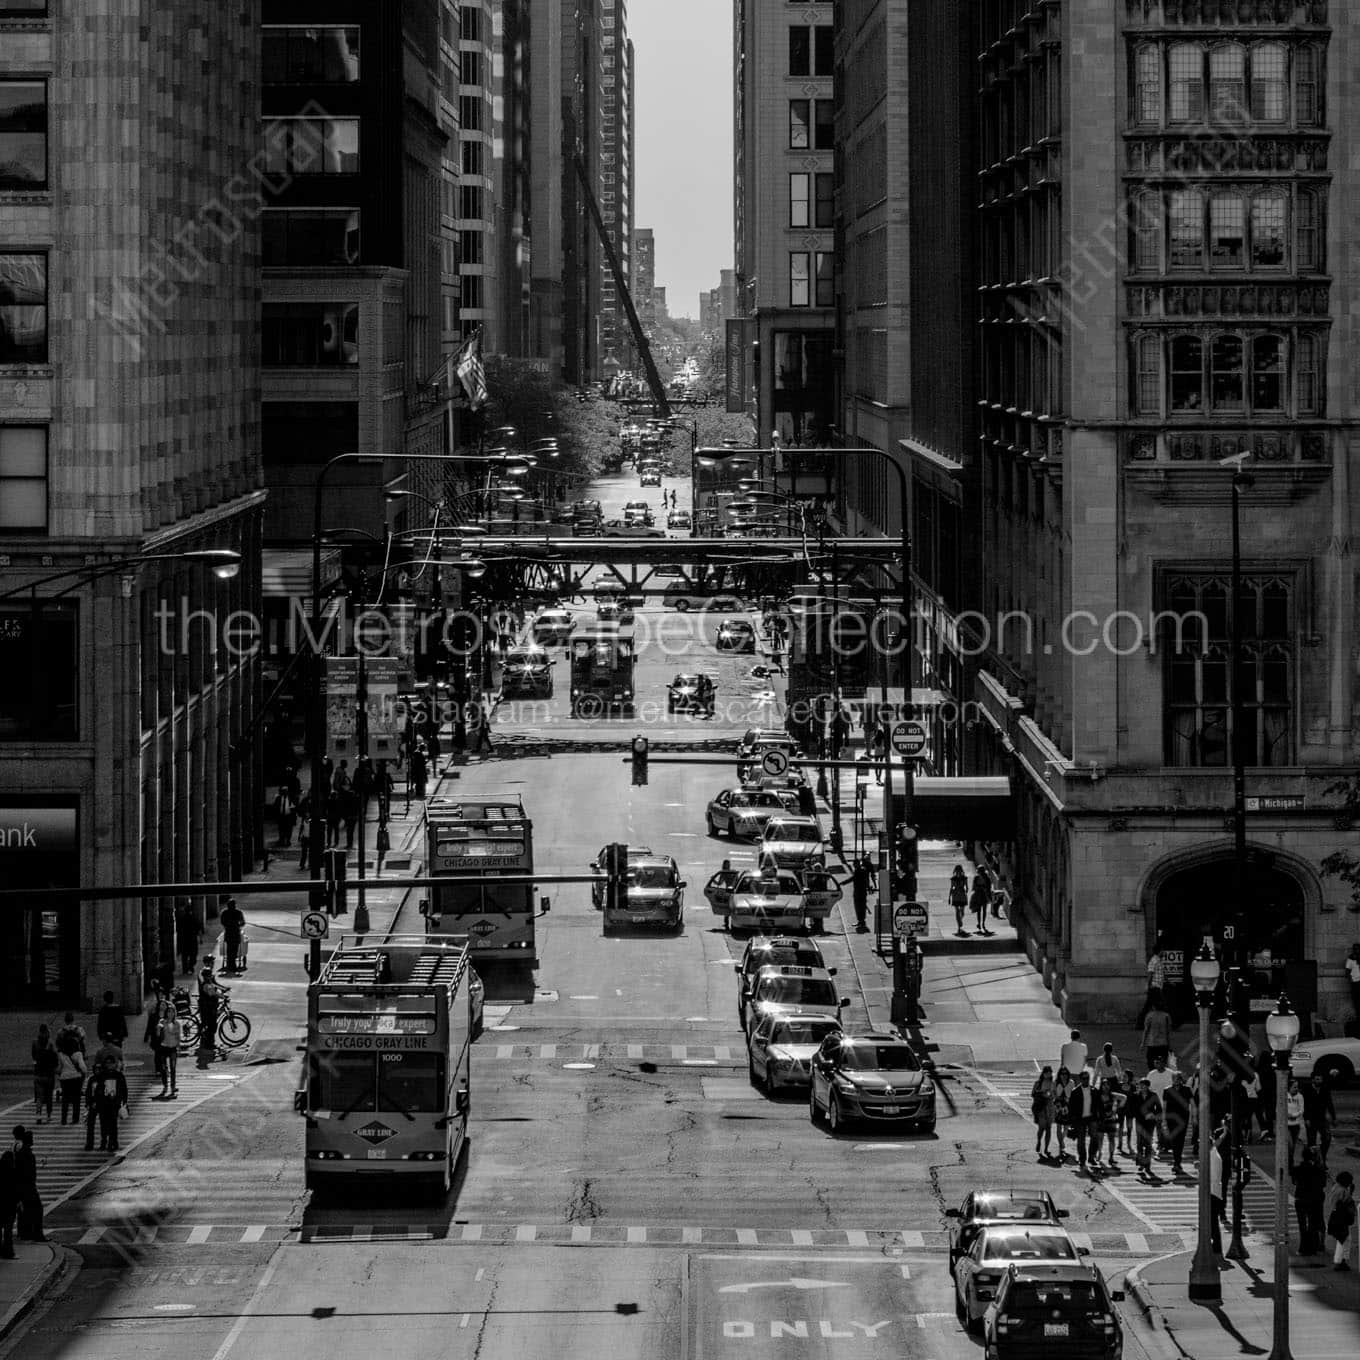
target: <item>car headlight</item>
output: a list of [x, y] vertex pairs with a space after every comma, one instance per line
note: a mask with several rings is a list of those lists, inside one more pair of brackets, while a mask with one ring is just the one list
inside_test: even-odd
[[854, 1094], [858, 1094], [858, 1088], [854, 1082], [843, 1074], [837, 1074], [833, 1080], [833, 1083], [837, 1089], [843, 1092]]
[[1313, 1053], [1308, 1048], [1299, 1048], [1294, 1050], [1293, 1057], [1294, 1061], [1301, 1061], [1312, 1062], [1314, 1057]]

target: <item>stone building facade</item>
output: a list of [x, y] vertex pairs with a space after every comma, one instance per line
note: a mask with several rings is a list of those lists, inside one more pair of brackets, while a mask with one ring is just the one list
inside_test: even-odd
[[[259, 418], [259, 219], [267, 167], [260, 153], [258, 4], [170, 6], [146, 0], [89, 0], [79, 5], [0, 4], [0, 534], [0, 883], [21, 888], [206, 881], [248, 871], [262, 852], [258, 764], [248, 739], [258, 698], [258, 665], [247, 645], [227, 648], [220, 624], [236, 610], [258, 615], [262, 493]], [[173, 899], [12, 905], [0, 973], [0, 1006], [93, 1002], [109, 989], [126, 1006], [140, 1006], [148, 969], [173, 957]], [[229, 583], [181, 554], [213, 547], [239, 551], [243, 568]], [[191, 896], [178, 904], [201, 912], [212, 904]]]

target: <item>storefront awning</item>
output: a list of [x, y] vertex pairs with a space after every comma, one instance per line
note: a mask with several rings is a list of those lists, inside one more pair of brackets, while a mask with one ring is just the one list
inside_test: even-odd
[[[976, 840], [1005, 843], [1015, 838], [1015, 800], [1009, 780], [1006, 776], [922, 776], [915, 779], [912, 820], [922, 840]], [[902, 820], [904, 809], [902, 793], [893, 793], [893, 818], [897, 824]]]

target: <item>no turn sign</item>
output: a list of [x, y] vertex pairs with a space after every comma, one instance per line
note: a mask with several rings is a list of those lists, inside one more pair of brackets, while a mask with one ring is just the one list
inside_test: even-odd
[[303, 939], [318, 940], [326, 938], [329, 932], [329, 921], [326, 913], [314, 911], [307, 911], [302, 914], [300, 925], [300, 934]]
[[774, 776], [780, 776], [786, 773], [789, 767], [789, 757], [785, 751], [775, 748], [766, 752], [762, 758], [761, 765], [762, 771], [765, 775]]
[[892, 730], [890, 740], [893, 751], [904, 758], [916, 758], [924, 753], [928, 740], [928, 735], [924, 724], [916, 721], [904, 721], [895, 725]]

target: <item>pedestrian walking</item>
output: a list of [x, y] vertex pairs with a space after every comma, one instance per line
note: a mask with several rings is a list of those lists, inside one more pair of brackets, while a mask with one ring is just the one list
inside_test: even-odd
[[1138, 1092], [1138, 1086], [1131, 1071], [1122, 1075], [1120, 1082], [1120, 1089], [1124, 1099], [1120, 1111], [1120, 1127], [1119, 1142], [1124, 1152], [1131, 1156], [1135, 1156], [1135, 1127], [1137, 1110], [1136, 1099]]
[[1211, 1207], [1211, 1243], [1213, 1252], [1218, 1256], [1222, 1255], [1221, 1226], [1225, 1220], [1225, 1168], [1219, 1145], [1220, 1138], [1216, 1137], [1211, 1140], [1209, 1156], [1209, 1176]]
[[1148, 1069], [1154, 1068], [1159, 1058], [1165, 1061], [1170, 1055], [1172, 1031], [1174, 1027], [1172, 1019], [1162, 1002], [1162, 996], [1159, 991], [1152, 999], [1144, 1017], [1142, 1040]]
[[987, 916], [991, 901], [992, 887], [991, 877], [984, 866], [978, 869], [974, 877], [970, 895], [969, 904], [975, 915], [977, 933], [986, 935], [992, 933], [987, 927]]
[[1138, 1087], [1131, 1100], [1136, 1142], [1135, 1163], [1144, 1174], [1150, 1173], [1155, 1136], [1163, 1118], [1163, 1105], [1151, 1089], [1149, 1079], [1145, 1077], [1139, 1080]]
[[199, 1044], [200, 1050], [210, 1052], [215, 1050], [219, 1007], [222, 991], [213, 970], [213, 956], [205, 955], [198, 976], [198, 1016], [200, 1029]]
[[59, 1051], [69, 1051], [73, 1048], [79, 1050], [83, 1057], [86, 1051], [86, 1033], [83, 1027], [76, 1022], [73, 1012], [68, 1010], [64, 1015], [63, 1025], [57, 1032], [54, 1042]]
[[0, 1259], [15, 1259], [14, 1238], [14, 1222], [18, 1206], [18, 1190], [14, 1151], [10, 1148], [0, 1152]]
[[229, 972], [237, 972], [243, 934], [246, 924], [246, 918], [234, 899], [229, 897], [220, 917], [224, 947], [224, 960], [225, 970]]
[[1116, 1158], [1127, 1099], [1120, 1077], [1112, 1077], [1099, 1086], [1098, 1095], [1100, 1106], [1100, 1129], [1102, 1137], [1098, 1143], [1098, 1148], [1103, 1144], [1105, 1151], [1109, 1170], [1119, 1170]]
[[40, 1024], [36, 1036], [31, 1045], [31, 1053], [33, 1065], [33, 1092], [35, 1111], [35, 1122], [41, 1124], [51, 1120], [60, 1060], [59, 1054], [52, 1041], [47, 1024]]
[[1177, 1176], [1184, 1174], [1183, 1161], [1185, 1142], [1190, 1129], [1193, 1106], [1193, 1095], [1182, 1074], [1178, 1071], [1172, 1073], [1172, 1079], [1163, 1099], [1164, 1119], [1166, 1134], [1166, 1149], [1172, 1157], [1173, 1174]]
[[1297, 1079], [1290, 1077], [1286, 1097], [1286, 1120], [1289, 1142], [1288, 1162], [1291, 1170], [1294, 1164], [1297, 1147], [1303, 1133], [1305, 1103]]
[[163, 1064], [161, 1097], [167, 1099], [177, 1099], [177, 1066], [180, 1047], [183, 1039], [182, 1028], [177, 1009], [172, 1002], [165, 1011], [160, 1026], [160, 1045]]
[[1303, 1117], [1308, 1147], [1318, 1146], [1321, 1163], [1326, 1168], [1332, 1137], [1331, 1130], [1336, 1121], [1336, 1113], [1331, 1091], [1320, 1073], [1315, 1072], [1307, 1084], [1303, 1085], [1300, 1093], [1303, 1100]]
[[274, 802], [274, 809], [278, 830], [276, 846], [280, 848], [291, 848], [293, 834], [297, 819], [297, 804], [287, 785], [281, 783]]
[[1081, 1037], [1080, 1031], [1072, 1028], [1068, 1041], [1062, 1046], [1059, 1057], [1059, 1066], [1066, 1069], [1075, 1081], [1079, 1079], [1081, 1073], [1086, 1070], [1088, 1053], [1087, 1046]]
[[413, 792], [416, 799], [423, 802], [426, 798], [428, 770], [423, 743], [417, 743], [411, 754], [408, 775], [408, 809], [409, 807], [409, 794]]
[[12, 1151], [14, 1157], [17, 1222], [17, 1235], [20, 1240], [44, 1243], [47, 1239], [43, 1230], [43, 1207], [37, 1183], [37, 1164], [34, 1152], [34, 1134], [24, 1126], [15, 1126], [12, 1132], [14, 1140]]
[[1324, 1207], [1327, 1185], [1327, 1173], [1319, 1160], [1315, 1149], [1306, 1147], [1292, 1175], [1296, 1214], [1299, 1232], [1298, 1252], [1302, 1255], [1314, 1255], [1324, 1251]]
[[327, 795], [325, 823], [326, 827], [325, 847], [330, 848], [339, 845], [340, 837], [344, 821], [344, 802], [346, 790], [335, 789]]
[[1166, 974], [1162, 943], [1158, 941], [1148, 959], [1146, 967], [1146, 992], [1142, 1008], [1134, 1024], [1135, 1029], [1142, 1028], [1146, 1015], [1156, 1005], [1160, 1005], [1165, 995], [1166, 981]]
[[152, 1049], [155, 1074], [163, 1080], [160, 1098], [164, 1098], [168, 1089], [168, 1079], [162, 1044], [162, 1031], [167, 1010], [173, 1014], [174, 1007], [157, 983], [153, 983], [153, 997], [147, 1008], [143, 1042]]
[[1349, 984], [1353, 1011], [1357, 1028], [1355, 1036], [1360, 1037], [1360, 942], [1351, 944], [1345, 963], [1345, 969]]
[[855, 912], [857, 933], [867, 933], [869, 929], [867, 922], [868, 896], [873, 880], [873, 873], [871, 860], [866, 854], [856, 859], [851, 879], [853, 908]]
[[963, 936], [967, 934], [964, 928], [964, 915], [968, 901], [968, 892], [966, 875], [961, 865], [956, 865], [951, 876], [949, 888], [949, 901], [954, 910], [956, 918], [956, 935]]
[[1051, 1157], [1052, 1128], [1054, 1116], [1054, 1080], [1051, 1066], [1045, 1065], [1031, 1090], [1031, 1110], [1036, 1129], [1035, 1152], [1040, 1161]]
[[1123, 1069], [1121, 1061], [1115, 1053], [1111, 1042], [1106, 1042], [1102, 1048], [1102, 1052], [1096, 1059], [1093, 1065], [1093, 1079], [1097, 1085], [1112, 1080], [1123, 1080]]
[[81, 1094], [88, 1077], [88, 1070], [83, 1053], [78, 1047], [68, 1046], [57, 1049], [59, 1065], [57, 1075], [60, 1096], [61, 1124], [66, 1126], [69, 1112], [71, 1125], [78, 1125], [80, 1117]]
[[1261, 1111], [1260, 1102], [1262, 1089], [1259, 1075], [1253, 1066], [1240, 1081], [1240, 1116], [1239, 1133], [1243, 1143], [1251, 1143], [1254, 1138], [1253, 1123], [1258, 1122], [1264, 1125], [1265, 1117]]
[[347, 850], [354, 848], [354, 840], [361, 813], [361, 798], [356, 788], [352, 785], [336, 795], [345, 832], [345, 846]]
[[1165, 1097], [1172, 1084], [1173, 1074], [1169, 1068], [1165, 1057], [1159, 1056], [1155, 1064], [1147, 1075], [1150, 1090], [1163, 1107], [1163, 1117], [1158, 1126], [1157, 1135], [1159, 1150], [1164, 1153], [1166, 1148]]
[[112, 1043], [121, 1048], [128, 1036], [126, 1018], [120, 1005], [116, 1004], [113, 991], [105, 991], [103, 995], [103, 1004], [97, 1016], [96, 1030], [97, 1036], [103, 1043]]
[[473, 749], [474, 754], [484, 751], [490, 753], [495, 749], [491, 736], [491, 712], [484, 698], [477, 705], [477, 729], [475, 743]]
[[1075, 1088], [1074, 1078], [1067, 1068], [1060, 1066], [1054, 1081], [1053, 1094], [1053, 1123], [1058, 1142], [1058, 1151], [1057, 1160], [1060, 1165], [1066, 1160], [1066, 1139], [1070, 1120], [1069, 1109], [1070, 1101]]
[[991, 913], [993, 918], [1009, 923], [1011, 896], [1003, 881], [998, 880], [992, 890]]
[[[298, 802], [297, 808], [299, 821], [298, 830], [298, 844], [300, 849], [299, 870], [304, 871], [308, 870], [313, 831], [312, 798], [309, 791]], [[192, 964], [185, 971], [192, 972]], [[193, 953], [197, 953], [196, 943]]]
[[1351, 1171], [1342, 1171], [1338, 1175], [1325, 1203], [1326, 1232], [1334, 1240], [1333, 1268], [1338, 1271], [1349, 1271], [1349, 1239], [1356, 1220], [1356, 1212], [1354, 1192], [1354, 1179]]
[[1078, 1083], [1069, 1100], [1069, 1128], [1076, 1145], [1079, 1168], [1086, 1169], [1088, 1161], [1088, 1153], [1094, 1157], [1098, 1155], [1098, 1148], [1092, 1146], [1091, 1140], [1098, 1137], [1097, 1121], [1099, 1113], [1097, 1094], [1090, 1084], [1090, 1073], [1083, 1068], [1077, 1079]]
[[426, 740], [426, 751], [429, 764], [430, 774], [437, 779], [439, 775], [439, 767], [442, 756], [442, 746], [437, 727], [432, 721]]
[[119, 1111], [126, 1113], [129, 1099], [128, 1087], [124, 1074], [119, 1068], [106, 1066], [94, 1085], [95, 1110], [98, 1118], [100, 1142], [98, 1150], [114, 1152], [120, 1150], [118, 1130]]
[[201, 929], [196, 911], [187, 903], [181, 903], [176, 909], [176, 943], [181, 972], [187, 975], [193, 974], [199, 950], [201, 938]]

